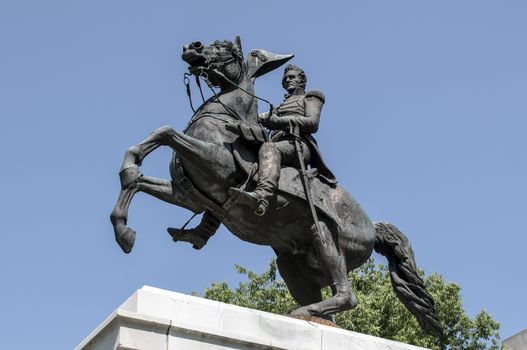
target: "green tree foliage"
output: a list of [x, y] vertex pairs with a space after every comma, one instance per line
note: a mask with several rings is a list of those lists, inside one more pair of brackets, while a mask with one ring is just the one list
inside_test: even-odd
[[[334, 322], [346, 329], [433, 349], [467, 349], [474, 350], [499, 348], [499, 324], [486, 311], [481, 311], [473, 319], [466, 315], [463, 309], [459, 285], [452, 283], [446, 283], [440, 275], [434, 273], [424, 277], [425, 284], [434, 298], [438, 315], [444, 327], [445, 333], [443, 338], [438, 338], [423, 332], [414, 318], [399, 301], [393, 292], [387, 269], [384, 265], [375, 265], [371, 259], [365, 265], [349, 274], [349, 280], [359, 300], [359, 304], [355, 309], [337, 314]], [[284, 281], [278, 278], [276, 262], [272, 260], [268, 270], [261, 274], [257, 274], [239, 266], [235, 266], [238, 272], [247, 276], [248, 282], [243, 282], [234, 290], [225, 283], [214, 283], [205, 290], [204, 297], [210, 299], [278, 314], [287, 314], [298, 306], [289, 293]], [[329, 297], [329, 289], [324, 289], [324, 296]]]

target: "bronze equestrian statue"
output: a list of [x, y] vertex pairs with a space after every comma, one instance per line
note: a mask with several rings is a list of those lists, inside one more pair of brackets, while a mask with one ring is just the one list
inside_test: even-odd
[[[374, 250], [387, 257], [394, 290], [401, 301], [417, 319], [423, 328], [435, 334], [441, 334], [442, 329], [434, 309], [434, 302], [418, 273], [412, 249], [408, 240], [394, 225], [383, 223], [372, 223], [364, 211], [344, 189], [319, 175], [317, 169], [300, 170], [293, 166], [282, 166], [275, 194], [269, 198], [264, 215], [256, 215], [253, 208], [243, 203], [244, 193], [255, 192], [258, 181], [258, 152], [262, 145], [269, 140], [267, 130], [259, 123], [257, 97], [254, 92], [254, 82], [256, 78], [281, 66], [294, 55], [276, 55], [264, 50], [252, 50], [245, 61], [240, 40], [237, 36], [235, 41], [216, 41], [207, 46], [195, 41], [184, 47], [182, 57], [189, 65], [189, 71], [210, 86], [214, 95], [203, 103], [194, 114], [184, 132], [179, 132], [168, 126], [157, 129], [142, 142], [127, 149], [120, 172], [121, 190], [117, 203], [111, 214], [116, 240], [125, 253], [131, 252], [135, 239], [135, 232], [127, 226], [128, 208], [135, 193], [144, 192], [164, 201], [208, 216], [209, 231], [213, 232], [220, 222], [242, 240], [256, 244], [271, 246], [276, 253], [279, 271], [292, 295], [301, 307], [291, 312], [291, 316], [312, 316], [328, 318], [335, 313], [355, 307], [358, 302], [347, 280], [348, 272], [362, 265], [371, 255]], [[160, 146], [168, 146], [174, 150], [170, 168], [171, 180], [153, 178], [143, 175], [139, 168], [146, 156]], [[169, 230], [175, 240], [186, 241], [201, 249], [208, 237], [193, 236], [191, 231]], [[328, 286], [332, 289], [332, 298], [322, 300], [321, 289]], [[309, 172], [308, 187], [304, 181]], [[215, 92], [212, 87], [220, 88]]]

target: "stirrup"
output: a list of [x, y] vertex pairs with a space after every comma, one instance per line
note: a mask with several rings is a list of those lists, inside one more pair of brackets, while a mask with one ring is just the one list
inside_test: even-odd
[[259, 199], [257, 195], [253, 192], [247, 192], [235, 187], [231, 187], [229, 190], [231, 194], [232, 195], [236, 195], [237, 197], [235, 200], [239, 203], [248, 206], [254, 210], [256, 210], [259, 204]]
[[246, 205], [253, 209], [255, 214], [259, 216], [265, 215], [268, 206], [268, 202], [259, 198], [259, 196], [254, 192], [247, 192], [235, 187], [230, 188], [231, 195], [237, 194], [236, 200], [241, 204]]

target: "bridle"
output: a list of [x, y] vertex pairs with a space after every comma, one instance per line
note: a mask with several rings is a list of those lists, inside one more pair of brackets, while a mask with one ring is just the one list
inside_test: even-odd
[[[220, 70], [234, 61], [237, 61], [240, 67], [240, 71], [236, 80], [239, 81], [241, 77], [243, 69], [242, 70], [243, 63], [241, 57], [238, 55], [233, 54], [231, 58], [223, 61], [214, 61], [210, 63], [205, 67], [199, 67], [200, 73], [194, 77], [204, 104], [205, 102], [201, 86], [200, 79], [204, 81], [211, 91], [216, 99], [231, 116], [240, 121], [243, 120], [236, 111], [227, 106], [222, 102], [214, 89], [214, 86], [210, 80], [207, 72], [211, 71], [229, 84], [251, 96], [266, 103], [270, 106], [269, 115], [271, 115], [273, 111], [273, 104], [267, 100], [256, 95], [248, 91], [225, 76]], [[194, 74], [186, 72], [184, 75], [184, 83], [190, 106], [195, 115], [196, 112], [192, 103], [192, 98], [190, 88], [190, 83], [189, 76]], [[185, 129], [185, 131], [195, 122], [194, 117], [190, 124]], [[196, 118], [197, 120], [201, 118]]]

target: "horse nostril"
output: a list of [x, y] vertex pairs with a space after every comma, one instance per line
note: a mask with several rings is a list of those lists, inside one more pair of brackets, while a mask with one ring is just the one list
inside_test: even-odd
[[193, 49], [197, 50], [202, 48], [202, 43], [198, 41], [194, 42], [193, 42], [190, 44]]
[[189, 51], [189, 45], [184, 45], [183, 48], [183, 52], [187, 51], [188, 49]]

